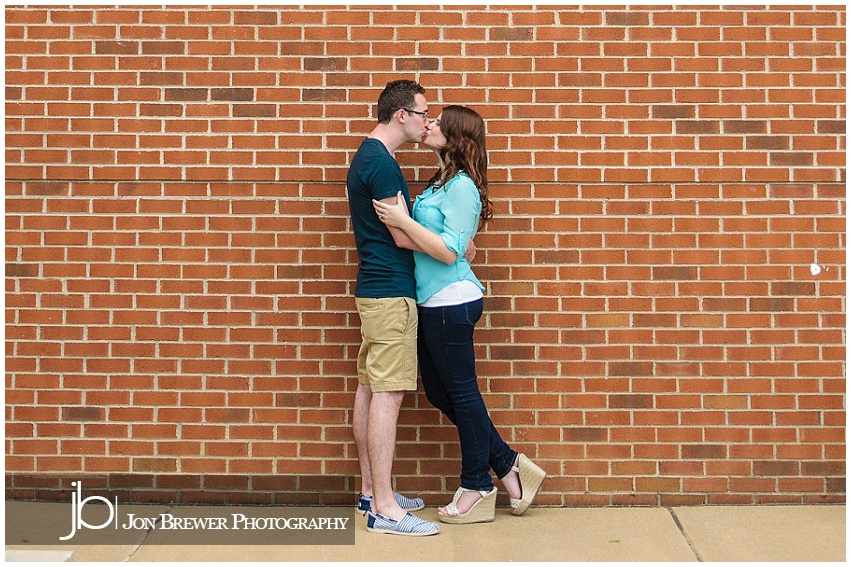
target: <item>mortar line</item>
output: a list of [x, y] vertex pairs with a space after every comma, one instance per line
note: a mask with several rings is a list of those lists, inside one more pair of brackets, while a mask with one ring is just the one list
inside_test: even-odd
[[[195, 184], [215, 184], [219, 185], [236, 184], [345, 184], [345, 180], [282, 180], [244, 179], [236, 180], [230, 179], [216, 180], [178, 179], [156, 178], [144, 179], [114, 178], [23, 178], [7, 177], [6, 180], [12, 182], [94, 183], [134, 183]], [[489, 186], [504, 185], [619, 185], [758, 185], [844, 185], [845, 181], [839, 180], [813, 181], [744, 181], [740, 180], [702, 181], [692, 181], [682, 180], [680, 181], [497, 181], [489, 182]], [[409, 181], [409, 185], [425, 184], [426, 180]], [[16, 195], [7, 195], [8, 198]]]

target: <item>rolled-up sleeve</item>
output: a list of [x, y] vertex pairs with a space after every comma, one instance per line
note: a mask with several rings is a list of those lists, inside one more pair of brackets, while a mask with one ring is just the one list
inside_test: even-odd
[[449, 186], [440, 207], [441, 212], [444, 217], [444, 224], [441, 236], [448, 249], [458, 256], [463, 256], [469, 243], [476, 234], [481, 210], [481, 201], [478, 190], [472, 180], [466, 177], [461, 177]]

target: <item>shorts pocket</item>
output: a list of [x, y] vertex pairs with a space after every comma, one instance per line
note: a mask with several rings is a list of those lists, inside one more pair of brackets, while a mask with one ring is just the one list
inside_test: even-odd
[[359, 299], [357, 303], [361, 322], [361, 328], [364, 338], [369, 341], [385, 343], [399, 340], [405, 336], [408, 330], [410, 316], [406, 298], [383, 298], [381, 299]]

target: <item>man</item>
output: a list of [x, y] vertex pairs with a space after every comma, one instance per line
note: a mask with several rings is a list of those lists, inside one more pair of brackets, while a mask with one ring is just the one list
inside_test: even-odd
[[410, 499], [393, 492], [391, 474], [394, 456], [398, 413], [406, 390], [416, 390], [417, 370], [417, 314], [412, 243], [402, 230], [386, 226], [377, 218], [371, 199], [394, 203], [400, 190], [408, 204], [410, 200], [408, 186], [393, 155], [403, 144], [422, 142], [428, 123], [428, 109], [423, 87], [412, 81], [402, 80], [388, 83], [378, 99], [378, 124], [361, 145], [352, 160], [347, 178], [347, 191], [359, 262], [355, 294], [357, 308], [361, 319], [362, 343], [358, 358], [358, 383], [353, 412], [353, 427], [362, 479], [358, 510], [367, 515], [367, 529], [373, 532], [420, 536], [439, 533], [439, 526], [409, 513], [424, 508], [422, 499]]

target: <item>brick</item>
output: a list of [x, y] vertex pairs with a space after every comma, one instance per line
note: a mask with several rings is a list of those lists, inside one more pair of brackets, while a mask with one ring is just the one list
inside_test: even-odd
[[653, 369], [652, 363], [646, 362], [630, 362], [628, 363], [610, 363], [610, 374], [614, 376], [645, 376], [652, 375]]
[[715, 121], [687, 120], [676, 122], [676, 134], [716, 134], [720, 133], [720, 126], [719, 122]]
[[141, 46], [142, 54], [147, 55], [181, 55], [185, 53], [185, 43], [180, 41], [142, 41]]
[[785, 150], [789, 149], [789, 141], [786, 137], [778, 136], [750, 136], [746, 138], [746, 149], [763, 150]]
[[749, 307], [751, 311], [792, 311], [794, 307], [792, 299], [782, 298], [751, 298], [749, 301]]
[[697, 267], [685, 266], [672, 266], [660, 267], [653, 267], [653, 280], [677, 280], [681, 281], [688, 280], [696, 280], [698, 275]]
[[846, 126], [844, 121], [822, 120], [817, 121], [817, 129], [818, 133], [833, 134], [844, 134], [846, 130]]
[[606, 441], [608, 436], [604, 428], [566, 428], [564, 432], [565, 440], [576, 442], [599, 442]]
[[95, 54], [112, 55], [136, 55], [140, 53], [140, 46], [139, 42], [131, 41], [95, 41]]
[[394, 65], [397, 71], [437, 71], [440, 67], [440, 60], [437, 58], [396, 58], [394, 61]]
[[264, 25], [273, 26], [278, 24], [278, 15], [276, 12], [266, 11], [238, 11], [233, 13], [233, 21], [234, 25], [243, 25], [250, 26], [255, 25], [259, 26]]
[[615, 395], [609, 396], [609, 407], [614, 408], [653, 408], [653, 399], [651, 395], [633, 394], [628, 395]]
[[722, 459], [726, 458], [727, 452], [725, 446], [721, 445], [682, 445], [682, 457], [685, 459]]
[[184, 77], [183, 73], [177, 72], [142, 72], [140, 75], [140, 85], [147, 85], [163, 86], [167, 85], [184, 85]]
[[73, 407], [69, 406], [62, 409], [62, 415], [64, 420], [81, 421], [103, 421], [105, 418], [105, 410], [101, 407]]
[[645, 12], [608, 12], [605, 14], [606, 24], [610, 26], [646, 26], [650, 25], [649, 18], [649, 14]]
[[653, 118], [666, 119], [693, 119], [696, 115], [696, 107], [693, 105], [654, 105], [652, 108], [652, 114]]
[[723, 127], [724, 133], [758, 134], [767, 132], [767, 124], [765, 121], [749, 120], [725, 120], [723, 123]]
[[346, 92], [341, 89], [303, 89], [302, 94], [302, 101], [309, 102], [323, 101], [327, 102], [338, 101], [344, 101], [346, 98]]
[[269, 118], [277, 116], [277, 107], [273, 104], [233, 104], [233, 113], [234, 117], [254, 117], [258, 118], [265, 117]]
[[[214, 101], [255, 101], [255, 93], [254, 89], [248, 88], [212, 88], [210, 91], [210, 99]], [[202, 90], [204, 89], [192, 89], [193, 91]]]
[[533, 39], [533, 28], [520, 26], [522, 27], [497, 27], [489, 29], [489, 37], [490, 41], [529, 41]]
[[[497, 428], [512, 428], [523, 452], [545, 458], [548, 471], [570, 471], [544, 495], [547, 505], [684, 505], [838, 501], [844, 491], [843, 281], [844, 137], [842, 23], [837, 9], [568, 8], [556, 10], [471, 7], [441, 12], [366, 6], [352, 10], [267, 8], [7, 9], [7, 382], [9, 470], [119, 470], [148, 482], [144, 500], [275, 503], [274, 489], [257, 484], [301, 453], [309, 455], [295, 475], [329, 474], [325, 480], [308, 482], [310, 503], [344, 502], [356, 470], [349, 424], [360, 338], [351, 295], [357, 267], [344, 192], [347, 163], [360, 140], [374, 127], [376, 92], [399, 73], [421, 81], [437, 114], [442, 104], [466, 103], [486, 116], [490, 187], [497, 215], [479, 235], [475, 271], [487, 288], [484, 317], [477, 329], [477, 371]], [[422, 394], [407, 397], [401, 415], [396, 480], [435, 494], [452, 481], [444, 474], [460, 457], [457, 438]], [[415, 194], [436, 166], [432, 153], [407, 145], [396, 153]], [[239, 472], [210, 492], [205, 474]], [[304, 483], [289, 476], [280, 490], [293, 493]]]
[[305, 57], [304, 62], [304, 69], [308, 71], [328, 71], [332, 72], [337, 71], [345, 71], [347, 68], [347, 62], [346, 58], [340, 57]]
[[754, 461], [754, 474], [758, 476], [785, 476], [798, 474], [799, 470], [799, 464], [793, 461]]

